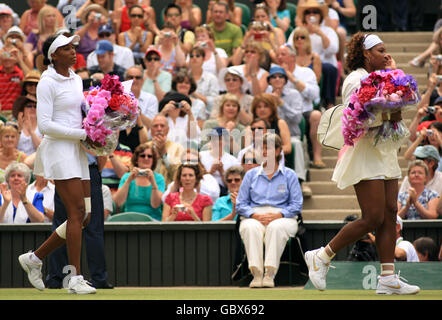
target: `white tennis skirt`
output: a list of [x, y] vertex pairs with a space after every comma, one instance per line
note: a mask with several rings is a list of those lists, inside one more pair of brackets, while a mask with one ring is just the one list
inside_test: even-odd
[[34, 165], [34, 174], [42, 176], [46, 179], [51, 180], [65, 180], [75, 178], [79, 178], [82, 180], [90, 180], [88, 161], [87, 155], [85, 151], [81, 146], [79, 140], [72, 140], [56, 139], [45, 135], [37, 150]]

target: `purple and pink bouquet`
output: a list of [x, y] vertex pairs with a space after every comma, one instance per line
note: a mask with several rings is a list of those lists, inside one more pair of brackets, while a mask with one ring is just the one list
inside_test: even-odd
[[[403, 110], [406, 106], [416, 104], [420, 99], [415, 79], [410, 75], [405, 74], [401, 69], [385, 70], [373, 72], [361, 79], [361, 87], [355, 90], [350, 98], [350, 104], [343, 110], [342, 125], [342, 130], [345, 144], [349, 146], [353, 146], [357, 139], [365, 135], [375, 119], [374, 112], [384, 112], [388, 113]], [[384, 121], [384, 123], [378, 127], [374, 139], [376, 144], [380, 141], [386, 141], [390, 139], [394, 141], [399, 141], [409, 133], [403, 122]]]
[[106, 75], [101, 82], [101, 86], [95, 87], [84, 93], [85, 97], [85, 102], [83, 106], [83, 111], [87, 114], [83, 121], [83, 126], [88, 136], [92, 142], [96, 142], [102, 146], [98, 147], [84, 140], [83, 144], [90, 150], [92, 150], [98, 155], [106, 155], [112, 153], [115, 149], [118, 143], [118, 130], [124, 130], [134, 125], [138, 116], [138, 101], [130, 90], [132, 81], [128, 81], [121, 83], [118, 76], [114, 76]]

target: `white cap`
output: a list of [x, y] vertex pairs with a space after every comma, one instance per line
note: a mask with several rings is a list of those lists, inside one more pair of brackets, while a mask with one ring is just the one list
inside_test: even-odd
[[60, 47], [62, 47], [73, 42], [74, 43], [78, 43], [80, 39], [81, 38], [77, 35], [72, 36], [68, 38], [62, 34], [58, 36], [57, 37], [53, 42], [49, 48], [48, 53], [48, 58], [52, 63], [52, 57], [51, 55]]
[[370, 35], [366, 35], [363, 43], [364, 47], [364, 49], [368, 50], [381, 43], [383, 43], [383, 42], [378, 36], [373, 34], [368, 34]]
[[404, 229], [403, 228], [403, 222], [402, 218], [398, 215], [397, 214], [397, 219], [396, 224], [399, 224], [400, 226], [400, 230]]

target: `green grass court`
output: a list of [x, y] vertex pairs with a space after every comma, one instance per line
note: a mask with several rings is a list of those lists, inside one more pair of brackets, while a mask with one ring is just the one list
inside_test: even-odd
[[315, 290], [304, 290], [300, 287], [283, 287], [268, 289], [254, 289], [234, 287], [178, 287], [160, 288], [156, 287], [150, 288], [131, 288], [121, 287], [110, 290], [98, 290], [97, 294], [91, 295], [74, 295], [68, 294], [66, 289], [47, 289], [41, 292], [35, 289], [27, 288], [0, 289], [0, 300], [442, 300], [442, 290], [422, 290], [417, 295], [403, 296], [394, 295], [388, 296], [380, 295], [376, 295], [374, 290], [327, 290], [322, 292]]

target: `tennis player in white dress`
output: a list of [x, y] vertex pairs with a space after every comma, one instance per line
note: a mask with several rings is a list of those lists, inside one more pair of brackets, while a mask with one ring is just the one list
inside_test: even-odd
[[[396, 227], [398, 183], [401, 173], [397, 158], [397, 149], [383, 145], [374, 145], [371, 135], [367, 135], [356, 142], [355, 146], [345, 150], [338, 160], [332, 179], [340, 189], [353, 185], [361, 208], [362, 217], [344, 226], [332, 240], [324, 247], [306, 252], [305, 256], [309, 271], [309, 277], [313, 285], [320, 290], [326, 290], [326, 277], [331, 260], [337, 252], [356, 241], [369, 232], [376, 230], [376, 245], [380, 260], [381, 272], [376, 290], [376, 294], [417, 294], [420, 287], [404, 283], [394, 271], [394, 252], [396, 237]], [[342, 93], [344, 104], [348, 104], [354, 89], [360, 87], [361, 78], [373, 71], [396, 67], [394, 61], [387, 52], [384, 43], [377, 35], [358, 33], [353, 36], [348, 45], [347, 64], [352, 71], [347, 77], [343, 84]], [[383, 121], [401, 121], [400, 111], [384, 114], [377, 112], [374, 126], [382, 125]]]
[[90, 193], [90, 181], [87, 155], [81, 144], [81, 140], [89, 139], [82, 127], [82, 119], [81, 106], [84, 99], [81, 78], [73, 72], [71, 68], [76, 62], [76, 53], [74, 44], [80, 40], [78, 36], [67, 37], [61, 35], [48, 38], [43, 45], [43, 51], [48, 68], [42, 75], [37, 88], [37, 119], [39, 130], [44, 136], [42, 141], [38, 148], [34, 165], [35, 174], [40, 175], [49, 180], [54, 180], [57, 192], [61, 198], [67, 210], [68, 216], [67, 221], [58, 227], [52, 234], [36, 251], [23, 254], [19, 257], [19, 261], [24, 270], [28, 273], [28, 278], [33, 286], [40, 290], [45, 288], [41, 275], [42, 260], [54, 250], [66, 243], [70, 264], [74, 269], [75, 275], [70, 278], [67, 284], [69, 293], [84, 294], [96, 293], [96, 289], [81, 276], [80, 266], [82, 227], [88, 224], [91, 210]]

